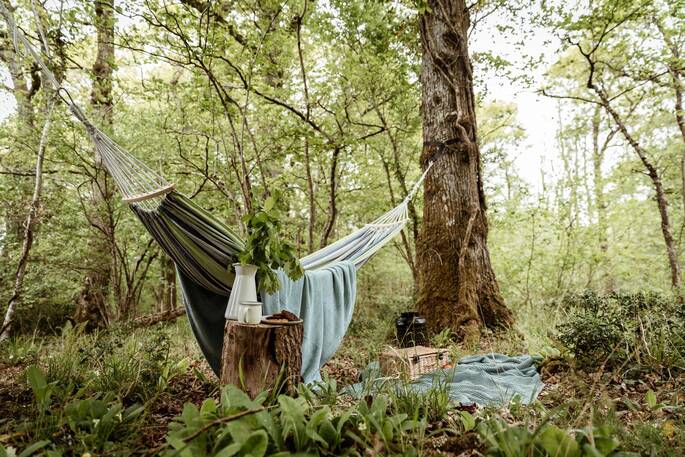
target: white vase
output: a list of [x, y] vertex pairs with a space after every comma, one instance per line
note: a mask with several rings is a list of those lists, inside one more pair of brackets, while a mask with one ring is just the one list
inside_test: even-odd
[[234, 320], [238, 318], [239, 308], [241, 302], [257, 302], [256, 279], [257, 266], [249, 264], [244, 265], [239, 263], [234, 263], [235, 273], [236, 274], [229, 298], [225, 313], [225, 318]]

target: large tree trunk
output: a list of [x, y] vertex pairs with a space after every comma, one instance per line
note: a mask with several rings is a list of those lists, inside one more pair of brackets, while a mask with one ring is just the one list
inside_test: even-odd
[[[100, 158], [96, 152], [94, 171], [86, 216], [94, 230], [91, 238], [88, 242], [88, 249], [92, 253], [88, 258], [88, 269], [84, 277], [81, 290], [77, 299], [74, 319], [78, 322], [87, 322], [90, 328], [106, 326], [109, 321], [108, 297], [110, 293], [111, 280], [114, 276], [116, 253], [114, 243], [113, 186], [108, 177]], [[93, 69], [93, 81], [91, 103], [100, 122], [111, 126], [113, 101], [112, 86], [114, 55], [114, 0], [95, 0], [95, 25], [97, 32], [97, 54]]]
[[449, 327], [462, 337], [477, 337], [481, 326], [495, 327], [511, 325], [514, 317], [504, 303], [491, 264], [487, 243], [488, 228], [485, 213], [486, 206], [481, 178], [480, 154], [477, 142], [472, 70], [467, 48], [468, 12], [464, 0], [443, 1], [430, 0], [429, 5], [432, 11], [421, 15], [419, 23], [423, 49], [421, 81], [422, 85], [423, 147], [421, 162], [424, 169], [430, 162], [434, 163], [432, 171], [428, 174], [424, 186], [424, 212], [423, 225], [417, 244], [418, 294], [418, 310], [427, 317], [430, 328], [434, 331]]

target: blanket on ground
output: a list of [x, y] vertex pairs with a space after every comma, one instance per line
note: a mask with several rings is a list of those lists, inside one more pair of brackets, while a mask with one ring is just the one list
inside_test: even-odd
[[351, 321], [356, 297], [356, 268], [352, 262], [340, 262], [325, 268], [306, 271], [303, 277], [296, 281], [291, 280], [282, 270], [276, 271], [282, 285], [280, 290], [274, 294], [261, 294], [264, 307], [264, 314], [271, 314], [286, 309], [304, 320], [304, 332], [302, 348], [302, 374], [305, 384], [320, 380], [320, 369], [332, 356], [339, 347]]
[[350, 386], [349, 392], [355, 396], [362, 396], [364, 392], [376, 390], [384, 383], [390, 382], [395, 386], [404, 386], [418, 392], [425, 392], [434, 387], [446, 387], [452, 401], [466, 404], [489, 405], [493, 404], [504, 405], [517, 398], [522, 404], [529, 404], [535, 400], [544, 386], [534, 364], [542, 359], [538, 356], [524, 355], [514, 357], [495, 353], [462, 357], [454, 368], [439, 370], [426, 374], [407, 384], [402, 383], [398, 380], [380, 377], [377, 363], [370, 364], [363, 375], [364, 382]]

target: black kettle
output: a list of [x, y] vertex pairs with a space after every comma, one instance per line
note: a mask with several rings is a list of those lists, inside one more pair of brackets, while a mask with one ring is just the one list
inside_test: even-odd
[[426, 319], [417, 312], [411, 311], [403, 312], [396, 318], [396, 335], [399, 347], [424, 346], [428, 346], [428, 340], [427, 323]]

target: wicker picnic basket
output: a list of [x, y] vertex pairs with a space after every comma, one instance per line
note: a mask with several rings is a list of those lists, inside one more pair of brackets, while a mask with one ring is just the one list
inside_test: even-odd
[[420, 346], [415, 346], [406, 348], [388, 348], [379, 355], [379, 362], [381, 374], [385, 376], [415, 379], [422, 375], [439, 369], [451, 367], [448, 350], [444, 349], [435, 348]]

